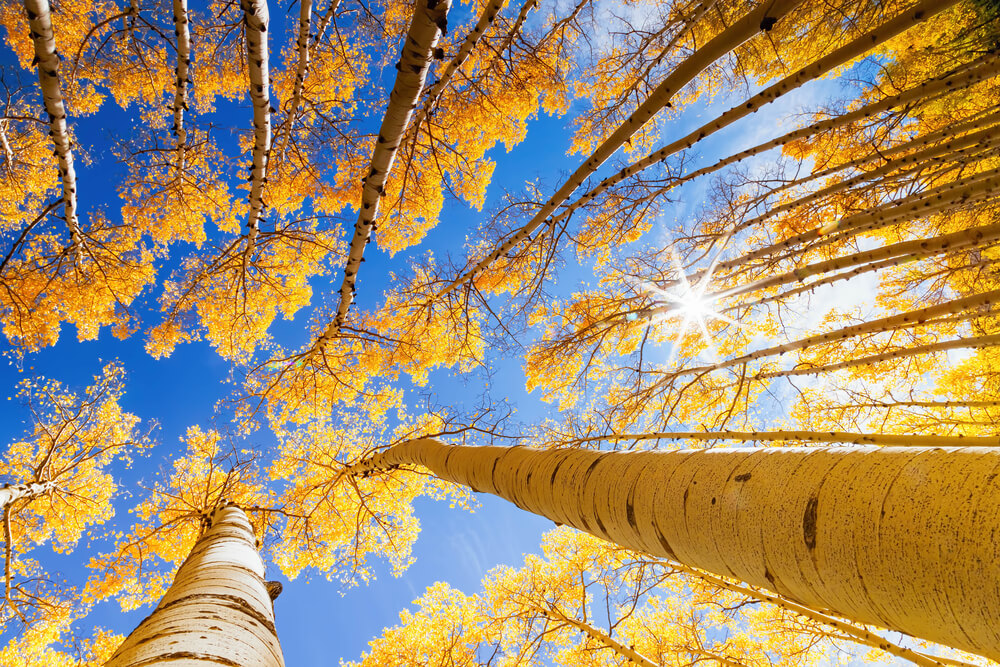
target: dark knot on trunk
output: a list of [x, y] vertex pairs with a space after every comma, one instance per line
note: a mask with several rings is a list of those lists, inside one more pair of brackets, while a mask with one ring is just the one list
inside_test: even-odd
[[283, 589], [282, 583], [277, 581], [266, 581], [265, 586], [269, 596], [272, 602], [280, 595]]

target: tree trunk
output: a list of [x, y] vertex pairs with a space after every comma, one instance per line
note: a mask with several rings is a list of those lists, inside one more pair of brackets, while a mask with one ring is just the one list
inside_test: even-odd
[[405, 465], [422, 465], [440, 478], [508, 499], [521, 508], [625, 546], [759, 586], [803, 605], [862, 623], [882, 626], [996, 659], [1000, 658], [1000, 632], [995, 619], [1000, 603], [1000, 540], [1000, 448], [963, 449], [957, 448], [804, 447], [620, 453], [588, 450], [450, 446], [428, 438], [400, 444], [354, 466], [355, 475]]
[[71, 236], [70, 248], [76, 262], [80, 262], [83, 240], [77, 213], [77, 187], [71, 139], [69, 134], [66, 111], [60, 85], [60, 59], [57, 54], [48, 0], [25, 0], [24, 6], [28, 17], [39, 76], [40, 87], [45, 107], [49, 120], [50, 136], [54, 145], [63, 191], [64, 216]]
[[58, 488], [55, 482], [51, 481], [11, 485], [6, 484], [0, 487], [0, 508], [6, 508], [18, 500], [23, 499], [28, 499], [43, 495]]
[[447, 16], [450, 0], [418, 0], [397, 67], [397, 74], [372, 155], [370, 169], [363, 182], [359, 215], [350, 245], [336, 314], [324, 331], [308, 350], [310, 355], [324, 350], [329, 340], [337, 336], [353, 302], [357, 276], [371, 233], [375, 228], [382, 196], [398, 150], [424, 87], [439, 37], [447, 31]]
[[244, 512], [236, 506], [227, 505], [214, 510], [209, 527], [196, 543], [158, 606], [126, 639], [104, 667], [136, 667], [164, 663], [190, 665], [256, 667], [282, 667], [284, 662], [275, 630], [272, 600], [263, 577], [264, 567], [255, 545], [255, 538]]
[[244, 250], [244, 265], [253, 251], [259, 234], [260, 222], [265, 207], [263, 193], [271, 144], [268, 43], [269, 12], [266, 0], [240, 0], [244, 16], [247, 51], [247, 67], [250, 84], [250, 96], [253, 108], [254, 142], [251, 167], [247, 240]]
[[667, 106], [678, 92], [715, 61], [760, 33], [767, 30], [797, 6], [802, 0], [777, 0], [760, 4], [696, 51], [676, 67], [638, 107], [570, 176], [529, 221], [466, 272], [449, 283], [437, 293], [441, 298], [471, 280], [500, 257], [506, 254], [549, 220], [550, 216], [605, 162], [649, 121]]

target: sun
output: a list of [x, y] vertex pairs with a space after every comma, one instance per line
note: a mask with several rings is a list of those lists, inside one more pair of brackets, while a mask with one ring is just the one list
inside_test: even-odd
[[668, 362], [673, 361], [684, 337], [692, 324], [698, 328], [704, 343], [713, 358], [719, 358], [706, 322], [710, 319], [721, 320], [738, 327], [738, 322], [719, 312], [715, 306], [720, 295], [713, 294], [708, 290], [725, 244], [721, 244], [719, 250], [715, 253], [707, 270], [692, 284], [675, 250], [671, 247], [671, 255], [675, 276], [673, 289], [666, 290], [648, 281], [640, 280], [636, 282], [637, 287], [653, 296], [654, 304], [645, 315], [646, 325], [652, 327], [670, 319], [681, 318], [681, 323], [674, 338], [671, 352]]

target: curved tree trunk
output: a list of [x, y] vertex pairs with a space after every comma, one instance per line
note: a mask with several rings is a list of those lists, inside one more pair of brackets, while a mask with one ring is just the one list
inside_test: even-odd
[[1000, 540], [1000, 448], [933, 448], [805, 447], [620, 453], [588, 450], [450, 446], [428, 438], [401, 443], [353, 467], [356, 474], [403, 465], [420, 465], [443, 479], [504, 498], [527, 510], [624, 546], [750, 583], [813, 609], [824, 610], [861, 623], [877, 625], [998, 659], [1000, 642], [995, 613], [1000, 606]]
[[129, 635], [107, 663], [105, 667], [137, 667], [163, 663], [218, 667], [224, 665], [247, 667], [282, 667], [284, 662], [275, 630], [272, 599], [263, 577], [264, 567], [255, 545], [255, 537], [243, 510], [228, 504], [213, 511], [210, 526], [195, 544], [157, 608]]

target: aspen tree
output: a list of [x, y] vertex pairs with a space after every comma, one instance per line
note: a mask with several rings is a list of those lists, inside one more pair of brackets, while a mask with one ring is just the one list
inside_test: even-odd
[[[160, 662], [184, 661], [192, 665], [205, 664], [259, 665], [263, 667], [281, 667], [284, 663], [274, 624], [273, 594], [264, 579], [264, 568], [256, 547], [254, 534], [244, 512], [237, 506], [222, 503], [212, 512], [207, 527], [178, 571], [172, 584], [157, 607], [126, 639], [107, 663], [105, 667], [132, 667]], [[206, 614], [213, 620], [205, 623]]]
[[344, 271], [344, 279], [339, 292], [339, 301], [335, 317], [313, 346], [310, 352], [323, 350], [329, 340], [338, 334], [353, 300], [356, 281], [365, 248], [377, 220], [381, 198], [399, 146], [410, 122], [414, 107], [422, 91], [439, 35], [447, 29], [448, 0], [418, 0], [397, 67], [398, 72], [372, 155], [370, 168], [365, 178], [362, 190], [361, 204]]
[[[505, 498], [521, 508], [625, 546], [743, 581], [815, 609], [825, 609], [850, 620], [896, 630], [996, 659], [1000, 651], [989, 612], [997, 586], [986, 582], [996, 547], [986, 530], [969, 528], [972, 517], [993, 516], [998, 449], [924, 448], [782, 448], [620, 453], [575, 449], [535, 450], [523, 448], [451, 446], [428, 438], [398, 444], [353, 467], [354, 474], [371, 474], [402, 465], [423, 466], [442, 479]], [[948, 559], [937, 558], [938, 545], [947, 545]]]
[[72, 593], [64, 590], [30, 557], [47, 542], [56, 551], [71, 551], [88, 528], [108, 522], [114, 513], [110, 503], [119, 486], [108, 470], [118, 461], [130, 462], [132, 455], [150, 444], [138, 430], [138, 418], [122, 409], [119, 404], [123, 391], [123, 368], [110, 363], [82, 396], [75, 394], [56, 381], [39, 378], [22, 382], [18, 394], [32, 420], [26, 437], [9, 444], [0, 463], [0, 477], [6, 481], [0, 489], [4, 553], [4, 589], [0, 623], [16, 619], [29, 625], [78, 606]]
[[60, 84], [60, 63], [56, 48], [48, 0], [25, 0], [25, 10], [28, 16], [39, 74], [39, 82], [46, 112], [49, 118], [50, 133], [59, 165], [59, 172], [62, 182], [63, 213], [70, 233], [70, 249], [77, 264], [81, 260], [82, 248], [84, 242], [77, 213], [77, 191], [76, 174], [67, 121], [67, 116]]
[[260, 230], [260, 221], [264, 211], [263, 191], [267, 175], [267, 163], [271, 146], [270, 87], [268, 48], [267, 42], [269, 15], [266, 0], [240, 0], [246, 28], [247, 65], [253, 109], [254, 143], [252, 155], [250, 203], [247, 226], [246, 242], [243, 251], [243, 262], [245, 267], [254, 250]]
[[528, 223], [468, 271], [449, 283], [437, 296], [443, 296], [467, 282], [497, 259], [504, 255], [547, 221], [560, 205], [595, 171], [651, 119], [666, 106], [682, 87], [686, 85], [714, 61], [753, 37], [765, 27], [769, 28], [799, 4], [797, 0], [760, 5], [706, 44], [677, 67], [671, 75], [660, 84], [629, 118], [612, 133], [539, 209]]

